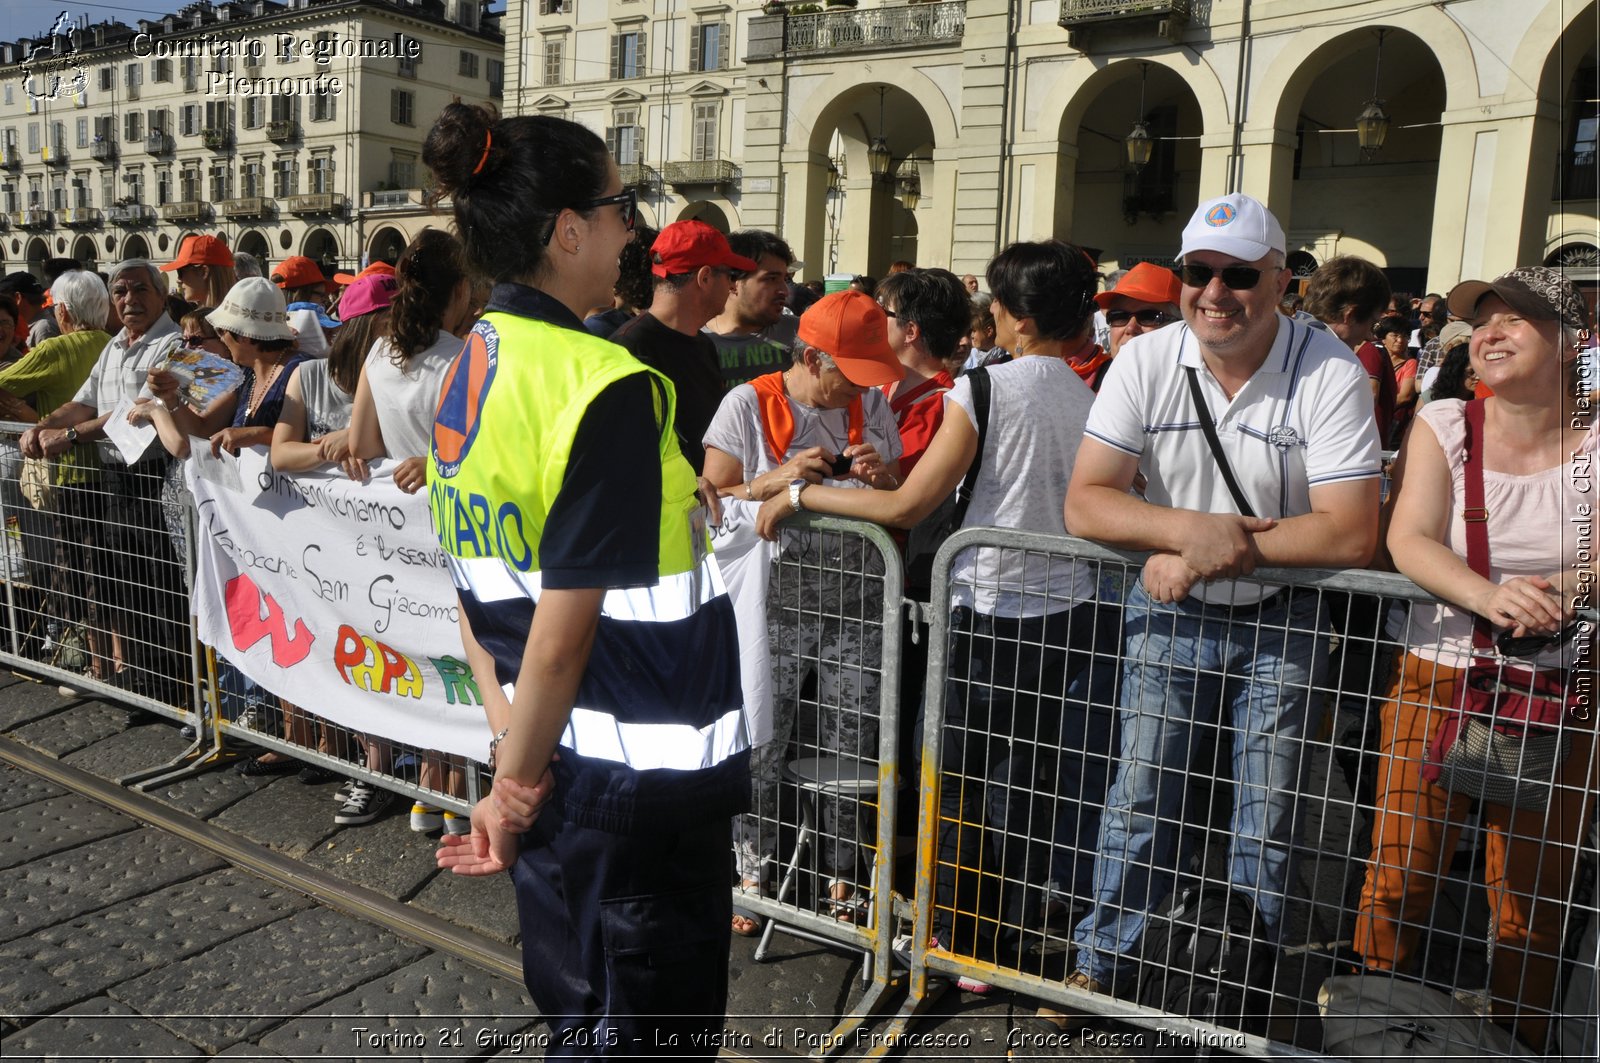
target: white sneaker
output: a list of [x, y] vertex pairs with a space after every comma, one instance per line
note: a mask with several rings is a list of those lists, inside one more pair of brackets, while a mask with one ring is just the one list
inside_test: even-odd
[[451, 835], [467, 835], [471, 833], [471, 824], [470, 817], [459, 815], [450, 811], [444, 811], [442, 815], [444, 833]]
[[429, 833], [441, 829], [444, 823], [443, 814], [439, 809], [418, 802], [413, 804], [410, 814], [410, 828], [413, 832], [422, 833]]

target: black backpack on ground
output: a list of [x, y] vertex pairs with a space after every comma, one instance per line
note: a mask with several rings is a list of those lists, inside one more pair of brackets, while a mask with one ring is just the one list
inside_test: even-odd
[[[1139, 1004], [1224, 1028], [1259, 1034], [1266, 1029], [1275, 953], [1250, 898], [1217, 882], [1186, 888], [1168, 914], [1151, 917], [1144, 934], [1142, 952], [1143, 965], [1138, 984]], [[1179, 1041], [1168, 1045], [1168, 1054], [1193, 1057], [1196, 1049]]]

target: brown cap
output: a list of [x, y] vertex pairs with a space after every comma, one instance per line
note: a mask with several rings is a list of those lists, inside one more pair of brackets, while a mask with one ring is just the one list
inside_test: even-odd
[[1528, 317], [1538, 320], [1558, 320], [1572, 328], [1588, 328], [1590, 319], [1588, 306], [1576, 286], [1555, 269], [1539, 266], [1516, 268], [1490, 281], [1464, 281], [1451, 290], [1448, 296], [1448, 311], [1458, 318], [1469, 319], [1475, 316], [1478, 306], [1485, 295], [1492, 293], [1498, 296], [1511, 308]]
[[887, 315], [874, 299], [861, 292], [846, 290], [826, 295], [805, 311], [799, 322], [798, 335], [801, 340], [829, 355], [849, 382], [858, 386], [872, 387], [901, 380], [906, 372], [889, 346], [887, 335]]

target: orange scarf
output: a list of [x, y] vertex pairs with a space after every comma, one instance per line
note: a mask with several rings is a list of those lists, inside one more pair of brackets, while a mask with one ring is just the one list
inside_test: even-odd
[[1097, 383], [1097, 379], [1103, 367], [1112, 359], [1100, 346], [1096, 345], [1091, 355], [1082, 361], [1075, 361], [1068, 358], [1068, 363], [1086, 384], [1093, 388]]
[[[782, 371], [753, 378], [750, 383], [756, 392], [764, 437], [776, 464], [781, 465], [785, 460], [795, 432], [795, 425], [783, 379]], [[860, 444], [864, 439], [863, 427], [864, 417], [861, 399], [858, 395], [848, 407], [849, 419], [847, 437], [849, 445]]]

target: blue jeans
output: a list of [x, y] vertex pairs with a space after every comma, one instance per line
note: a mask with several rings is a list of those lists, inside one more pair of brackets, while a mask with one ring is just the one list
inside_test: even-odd
[[1208, 606], [1192, 598], [1172, 605], [1153, 602], [1140, 584], [1129, 592], [1126, 609], [1126, 647], [1119, 713], [1121, 759], [1101, 822], [1091, 910], [1075, 929], [1079, 969], [1106, 986], [1118, 987], [1134, 969], [1133, 958], [1148, 918], [1172, 892], [1176, 872], [1177, 846], [1194, 750], [1208, 728], [1217, 728], [1220, 706], [1230, 709], [1233, 789], [1228, 878], [1231, 887], [1252, 899], [1269, 935], [1276, 939], [1282, 919], [1292, 846], [1298, 832], [1311, 689], [1322, 681], [1328, 654], [1327, 615], [1316, 593], [1283, 594], [1257, 607]]

